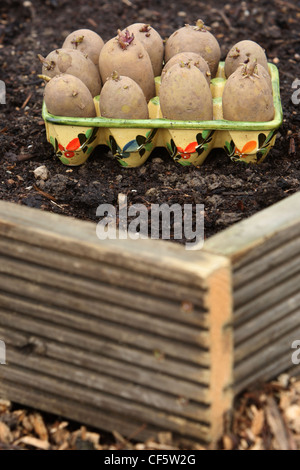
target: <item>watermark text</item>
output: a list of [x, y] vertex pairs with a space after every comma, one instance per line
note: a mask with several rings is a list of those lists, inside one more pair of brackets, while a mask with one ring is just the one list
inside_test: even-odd
[[108, 204], [101, 204], [97, 209], [96, 215], [101, 219], [97, 225], [96, 231], [97, 235], [100, 240], [109, 239], [142, 239], [185, 240], [185, 248], [188, 250], [198, 250], [203, 247], [204, 237], [204, 204], [185, 204], [182, 206], [176, 203], [169, 205], [165, 203], [161, 204], [151, 204], [150, 207], [143, 204], [135, 204], [128, 206], [127, 201], [127, 196], [123, 195], [119, 200], [118, 207]]
[[300, 340], [296, 340], [292, 342], [291, 348], [297, 350], [293, 352], [292, 357], [292, 363], [295, 365], [299, 365], [300, 363]]
[[292, 88], [295, 89], [295, 90], [292, 95], [291, 99], [293, 104], [295, 105], [299, 105], [300, 101], [300, 79], [295, 79], [292, 84]]
[[0, 104], [6, 104], [6, 87], [4, 81], [0, 80]]
[[5, 364], [6, 364], [6, 346], [4, 341], [0, 340], [0, 365]]

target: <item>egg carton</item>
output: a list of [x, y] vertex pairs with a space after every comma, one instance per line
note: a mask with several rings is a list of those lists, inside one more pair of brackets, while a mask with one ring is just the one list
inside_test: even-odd
[[57, 156], [64, 165], [75, 166], [84, 164], [97, 145], [106, 145], [120, 164], [125, 167], [138, 167], [145, 163], [155, 147], [165, 147], [174, 161], [183, 166], [193, 165], [198, 166], [202, 164], [213, 148], [223, 148], [232, 161], [259, 163], [265, 159], [270, 149], [274, 146], [278, 129], [282, 123], [282, 109], [280, 97], [279, 76], [277, 67], [273, 64], [268, 64], [272, 82], [273, 96], [275, 111], [274, 120], [266, 122], [241, 122], [224, 120], [222, 109], [222, 96], [226, 80], [224, 70], [224, 62], [220, 62], [216, 78], [212, 79], [210, 84], [213, 100], [213, 120], [205, 121], [185, 121], [164, 119], [161, 114], [159, 98], [160, 76], [155, 78], [157, 96], [150, 100], [148, 105], [149, 111], [149, 119], [135, 120], [116, 119], [100, 117], [99, 95], [94, 98], [97, 117], [91, 118], [62, 117], [52, 115], [48, 112], [44, 101], [42, 113], [46, 129], [47, 139], [53, 146]]

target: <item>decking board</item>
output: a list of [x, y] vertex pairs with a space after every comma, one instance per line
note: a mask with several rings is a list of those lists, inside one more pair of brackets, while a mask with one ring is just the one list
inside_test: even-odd
[[[205, 245], [205, 251], [228, 257], [232, 262], [234, 354], [234, 389], [236, 394], [259, 381], [268, 380], [293, 367], [291, 359], [292, 354], [291, 345], [293, 340], [300, 339], [300, 192], [292, 196], [212, 237]], [[292, 369], [296, 375], [300, 366], [296, 366]]]
[[162, 430], [171, 431], [176, 436], [189, 441], [214, 442], [222, 435], [224, 413], [232, 407], [233, 397], [246, 388], [285, 372], [300, 376], [300, 366], [292, 365], [292, 341], [300, 338], [300, 192], [208, 239], [201, 250], [191, 252], [169, 242], [153, 240], [97, 240], [94, 224], [7, 203], [0, 202], [0, 338], [7, 342], [7, 365], [0, 368], [0, 394], [16, 401], [112, 431], [116, 429], [127, 436], [138, 431], [140, 439], [147, 438]]
[[[0, 334], [7, 343], [7, 365], [0, 369], [1, 378], [0, 393], [10, 394], [10, 399], [32, 406], [34, 396], [42, 408], [52, 412], [60, 409], [60, 400], [68, 417], [75, 419], [79, 414], [84, 422], [97, 426], [100, 415], [103, 429], [113, 431], [117, 422], [119, 432], [127, 433], [138, 427], [153, 431], [167, 430], [185, 439], [212, 442], [220, 436], [224, 412], [230, 407], [233, 398], [230, 388], [232, 380], [232, 330], [224, 328], [232, 322], [231, 293], [231, 276], [228, 259], [203, 252], [191, 252], [167, 242], [146, 240], [97, 240], [94, 224], [0, 202]], [[32, 393], [19, 394], [18, 389], [25, 390], [28, 386]], [[95, 410], [94, 420], [90, 412], [91, 408]], [[135, 424], [128, 427], [128, 420]]]

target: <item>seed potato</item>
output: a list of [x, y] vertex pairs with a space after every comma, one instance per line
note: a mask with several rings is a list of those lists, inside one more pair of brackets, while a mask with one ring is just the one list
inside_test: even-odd
[[98, 64], [100, 52], [104, 44], [104, 42], [100, 36], [92, 30], [86, 29], [81, 29], [74, 31], [67, 36], [61, 48], [73, 49], [77, 50], [87, 55], [92, 62], [98, 67]]
[[174, 64], [166, 73], [164, 79], [161, 84], [160, 93], [160, 100], [161, 110], [164, 118], [178, 120], [209, 120], [213, 119], [213, 104], [211, 92], [206, 80], [198, 68], [190, 64]]
[[72, 75], [66, 74], [62, 74], [54, 77], [46, 84], [44, 95], [45, 104], [49, 113], [59, 116], [78, 117], [95, 117], [96, 115], [95, 108], [92, 95], [84, 83], [78, 78]]
[[174, 32], [168, 39], [165, 46], [165, 62], [167, 62], [176, 54], [180, 52], [194, 52], [199, 54], [207, 61], [213, 79], [216, 75], [221, 55], [219, 43], [216, 39], [207, 29], [202, 21], [203, 20], [198, 20], [195, 26], [189, 25], [188, 24]]
[[100, 108], [101, 116], [108, 118], [131, 119], [149, 119], [147, 102], [143, 92], [139, 85], [129, 77], [123, 76], [119, 76], [116, 72], [105, 82], [100, 95]]
[[93, 97], [99, 95], [101, 90], [101, 82], [98, 70], [94, 63], [80, 51], [71, 49], [59, 49], [51, 52], [45, 59], [41, 58], [42, 64], [42, 74], [51, 78], [62, 73], [72, 75], [80, 79], [89, 89]]

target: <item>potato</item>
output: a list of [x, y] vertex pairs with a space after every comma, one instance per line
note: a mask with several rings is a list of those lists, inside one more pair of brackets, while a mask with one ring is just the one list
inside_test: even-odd
[[44, 60], [40, 55], [39, 57], [43, 64], [42, 70], [42, 74], [51, 78], [61, 73], [66, 73], [74, 76], [80, 79], [89, 89], [93, 97], [99, 95], [101, 90], [101, 82], [98, 69], [93, 62], [80, 51], [71, 49], [59, 49], [52, 51]]
[[250, 40], [244, 40], [235, 44], [228, 53], [225, 62], [225, 74], [227, 78], [242, 64], [256, 59], [258, 64], [262, 65], [268, 73], [268, 67], [267, 58], [265, 52], [261, 46], [255, 42]]
[[209, 66], [212, 77], [213, 79], [215, 77], [217, 72], [221, 54], [219, 45], [216, 39], [206, 28], [201, 20], [198, 20], [195, 27], [188, 24], [174, 32], [168, 39], [165, 46], [165, 62], [167, 62], [176, 54], [180, 52], [194, 52], [200, 54], [205, 59]]
[[189, 63], [197, 67], [203, 74], [209, 85], [210, 85], [210, 81], [211, 75], [209, 67], [207, 63], [200, 54], [192, 52], [181, 52], [172, 57], [166, 64], [163, 69], [161, 76], [162, 81], [166, 73], [174, 64], [179, 63]]
[[211, 92], [206, 80], [198, 68], [193, 65], [181, 63], [182, 64], [175, 64], [167, 71], [161, 84], [160, 93], [160, 104], [163, 117], [168, 119], [185, 120], [209, 120], [213, 119], [213, 104]]
[[135, 81], [128, 77], [124, 76], [119, 76], [116, 71], [105, 83], [100, 94], [100, 111], [102, 117], [125, 119], [149, 119], [147, 102], [143, 92], [139, 85]]
[[160, 76], [162, 70], [164, 51], [164, 46], [162, 38], [156, 30], [148, 24], [140, 23], [136, 23], [129, 26], [125, 29], [123, 31], [124, 34], [127, 29], [131, 35], [133, 33], [135, 38], [141, 42], [145, 49], [148, 53], [153, 67], [154, 76]]
[[271, 93], [273, 93], [272, 86], [272, 82], [271, 77], [269, 71], [268, 71], [261, 65], [257, 63], [257, 69], [253, 72], [256, 73], [260, 76], [264, 77], [266, 80], [271, 91]]
[[146, 98], [147, 102], [153, 97], [155, 96], [155, 87], [154, 76], [151, 61], [147, 52], [141, 43], [128, 32], [122, 33], [119, 29], [118, 36], [108, 41], [104, 46], [101, 51], [99, 59], [99, 68], [103, 84], [108, 79], [115, 70], [120, 76], [127, 76], [134, 80], [142, 89]]
[[92, 95], [84, 83], [78, 78], [72, 75], [66, 74], [62, 74], [56, 76], [49, 81], [46, 85], [44, 93], [44, 99], [49, 113], [59, 116], [78, 117], [95, 117], [96, 113]]
[[249, 64], [245, 64], [237, 69], [234, 73], [230, 75], [225, 85], [222, 99], [223, 115], [224, 119], [233, 121], [262, 122], [273, 120], [275, 111], [274, 108], [272, 92], [269, 83], [261, 72], [261, 67], [254, 62]]
[[91, 61], [98, 67], [99, 55], [104, 43], [102, 39], [98, 34], [91, 30], [87, 29], [81, 29], [74, 31], [67, 36], [62, 46], [64, 48], [75, 49], [83, 53], [88, 56]]

